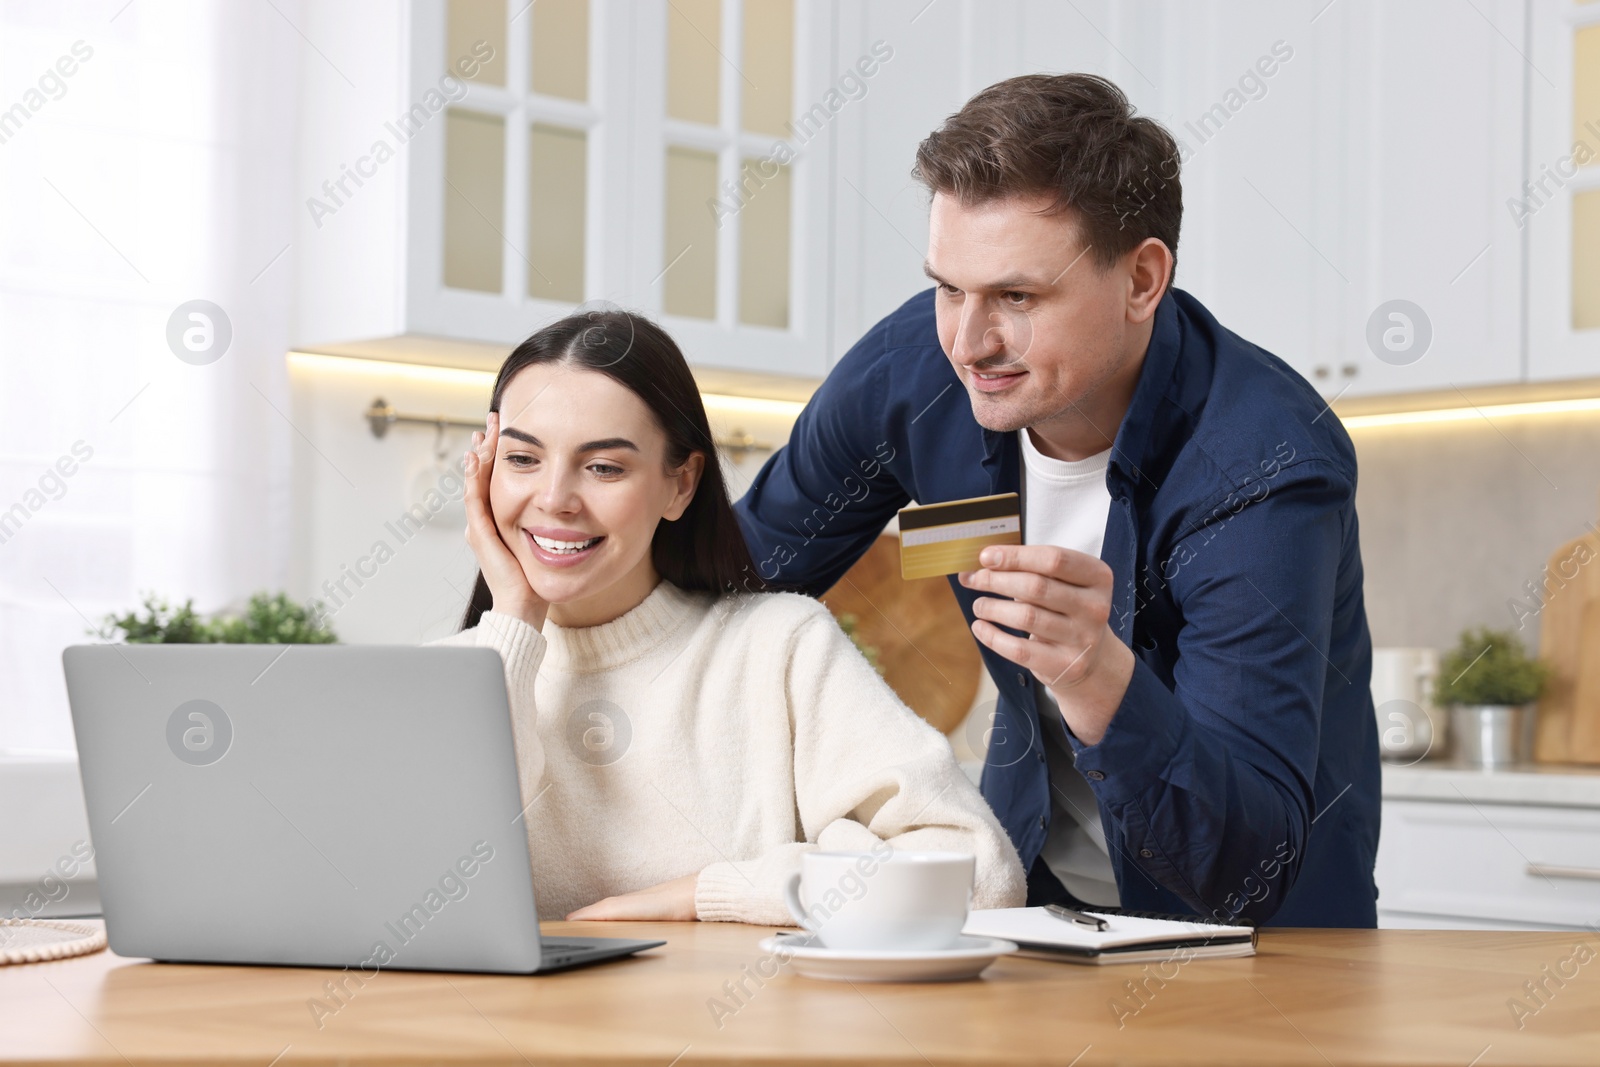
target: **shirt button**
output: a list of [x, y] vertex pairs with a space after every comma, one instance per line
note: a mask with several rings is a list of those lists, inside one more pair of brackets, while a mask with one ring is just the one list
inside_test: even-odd
[[1090, 770], [1085, 773], [1085, 777], [1093, 781], [1102, 781], [1105, 777], [1104, 773], [1097, 770]]
[[1154, 854], [1151, 849], [1145, 848], [1140, 850], [1139, 855], [1143, 858], [1152, 858]]
[[1039, 825], [1041, 830], [1047, 829], [1048, 822], [1045, 816], [1041, 815], [1039, 819]]
[[1017, 684], [1024, 687], [1028, 686], [1028, 675], [1024, 672], [1018, 672], [1016, 676]]
[[1044, 754], [1041, 752], [1037, 754], [1037, 758], [1039, 762], [1045, 762], [1046, 758]]

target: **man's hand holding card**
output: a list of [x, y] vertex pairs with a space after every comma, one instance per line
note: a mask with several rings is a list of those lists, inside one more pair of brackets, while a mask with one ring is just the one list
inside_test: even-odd
[[[1015, 493], [901, 509], [902, 573], [907, 578], [956, 573], [965, 587], [997, 595], [978, 597], [973, 604], [975, 637], [999, 655], [1026, 668], [1054, 694], [1068, 727], [1084, 744], [1098, 744], [1124, 696], [1134, 668], [1133, 652], [1110, 629], [1113, 575], [1109, 566], [1092, 555], [1051, 545], [1021, 545], [1020, 512], [1013, 529], [972, 529], [972, 524], [1007, 525], [1007, 516], [990, 514]], [[999, 629], [1001, 625], [1030, 635], [1024, 639]]]

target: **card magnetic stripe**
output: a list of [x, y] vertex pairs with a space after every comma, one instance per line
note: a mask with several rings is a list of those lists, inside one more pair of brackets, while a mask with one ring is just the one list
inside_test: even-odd
[[1011, 516], [916, 529], [903, 529], [901, 533], [902, 548], [920, 546], [958, 540], [992, 536], [1020, 531], [1020, 515]]

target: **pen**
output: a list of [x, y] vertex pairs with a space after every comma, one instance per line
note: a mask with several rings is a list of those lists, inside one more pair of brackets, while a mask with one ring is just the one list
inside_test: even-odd
[[1044, 911], [1062, 920], [1089, 927], [1099, 931], [1105, 931], [1108, 927], [1108, 923], [1102, 918], [1081, 912], [1056, 904], [1045, 905]]

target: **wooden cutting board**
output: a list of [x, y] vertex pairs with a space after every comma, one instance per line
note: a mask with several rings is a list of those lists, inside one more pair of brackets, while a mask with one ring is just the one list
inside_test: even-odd
[[1541, 658], [1552, 668], [1552, 675], [1538, 705], [1535, 757], [1538, 762], [1600, 764], [1600, 534], [1593, 529], [1562, 546], [1551, 556], [1545, 575], [1547, 590], [1541, 621]]
[[887, 682], [908, 706], [946, 735], [963, 722], [975, 699], [983, 666], [976, 643], [945, 577], [906, 581], [900, 577], [898, 536], [882, 534], [871, 547], [821, 599], [836, 616], [849, 612], [857, 618], [856, 637], [876, 649]]

